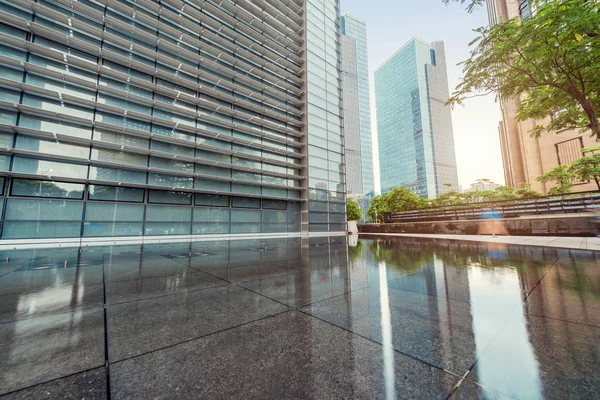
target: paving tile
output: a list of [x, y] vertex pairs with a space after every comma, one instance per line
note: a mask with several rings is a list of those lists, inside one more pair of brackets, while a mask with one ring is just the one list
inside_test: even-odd
[[454, 400], [459, 400], [478, 399], [487, 400], [510, 400], [514, 398], [507, 395], [480, 385], [476, 383], [471, 382], [467, 380], [463, 380], [458, 388], [449, 399]]
[[127, 261], [121, 261], [112, 263], [106, 262], [104, 266], [104, 271], [106, 282], [112, 282], [134, 280], [149, 278], [175, 276], [192, 271], [187, 266], [174, 262], [163, 257], [156, 259], [145, 259], [142, 261], [137, 260]]
[[229, 285], [133, 302], [108, 306], [107, 312], [108, 320], [109, 355], [111, 362], [168, 346], [234, 326], [252, 321], [287, 310], [287, 307], [234, 285]]
[[102, 308], [41, 317], [0, 324], [0, 354], [2, 354], [2, 363], [0, 363], [0, 394], [13, 391], [82, 371], [104, 365], [104, 313]]
[[[476, 361], [476, 345], [472, 327], [475, 321], [468, 304], [389, 288], [387, 291], [371, 286], [369, 288], [332, 299], [316, 303], [302, 309], [309, 314], [382, 344], [387, 337], [394, 349], [429, 363], [461, 375]], [[478, 315], [477, 324], [486, 331], [487, 338], [479, 338], [490, 342], [504, 323], [493, 316]]]
[[157, 398], [172, 398], [175, 392], [179, 398], [273, 398], [279, 399], [306, 398], [386, 398], [445, 398], [457, 381], [457, 377], [419, 362], [296, 311], [286, 313], [203, 338], [113, 364], [111, 368], [111, 395], [116, 398], [143, 398], [146, 392]]
[[141, 278], [106, 283], [106, 300], [107, 304], [116, 304], [185, 292], [187, 291], [203, 289], [220, 286], [229, 285], [226, 281], [198, 271], [190, 268], [179, 269], [166, 276]]
[[541, 283], [531, 294], [527, 302], [527, 312], [536, 315], [543, 316], [600, 327], [600, 258], [594, 254], [577, 252], [571, 254], [570, 258], [563, 257], [544, 278]]
[[367, 282], [357, 281], [353, 281], [318, 273], [299, 273], [297, 274], [281, 276], [240, 283], [240, 285], [262, 295], [293, 307], [298, 307], [344, 294], [354, 290], [364, 289], [367, 285]]
[[3, 400], [50, 399], [48, 400], [59, 399], [83, 399], [98, 400], [107, 399], [106, 369], [102, 367], [45, 383], [8, 394], [2, 397]]
[[524, 399], [547, 398], [595, 398], [600, 391], [600, 376], [597, 372], [600, 364], [600, 329], [593, 327], [529, 315], [512, 321], [500, 333], [494, 342], [482, 350], [478, 349], [479, 359], [468, 378], [494, 390], [500, 391], [516, 398]]
[[231, 282], [243, 282], [279, 276], [299, 273], [299, 271], [297, 270], [274, 264], [253, 264], [255, 265], [237, 266], [221, 266], [197, 267], [198, 270], [205, 272]]

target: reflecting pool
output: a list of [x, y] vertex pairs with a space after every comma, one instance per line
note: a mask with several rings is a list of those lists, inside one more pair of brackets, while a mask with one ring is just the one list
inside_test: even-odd
[[66, 397], [111, 398], [474, 398], [594, 398], [600, 391], [600, 254], [594, 252], [454, 241], [393, 238], [351, 240], [334, 238], [248, 240], [74, 248], [0, 250], [0, 393], [16, 398]]

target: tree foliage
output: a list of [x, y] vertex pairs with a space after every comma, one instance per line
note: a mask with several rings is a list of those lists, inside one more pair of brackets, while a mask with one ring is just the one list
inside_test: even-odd
[[556, 182], [556, 186], [550, 189], [549, 194], [552, 195], [570, 193], [573, 185], [573, 174], [569, 171], [569, 166], [565, 165], [558, 165], [546, 173], [538, 177], [537, 181], [546, 183], [549, 182]]
[[600, 140], [600, 122], [598, 114], [600, 107], [600, 80], [597, 75], [600, 70], [600, 1], [559, 0], [542, 4], [534, 16], [523, 21], [518, 18], [487, 28], [483, 27], [475, 30], [480, 36], [471, 42], [472, 49], [469, 60], [462, 62], [464, 77], [447, 103], [457, 105], [467, 98], [495, 93], [501, 100], [518, 99], [517, 118], [520, 122], [531, 119], [541, 121], [530, 133], [536, 137], [545, 132], [563, 129], [578, 129], [582, 131], [589, 131]]
[[592, 148], [581, 149], [584, 156], [570, 165], [569, 170], [577, 179], [583, 182], [592, 180], [594, 180], [600, 191], [600, 152], [600, 147], [596, 147]]
[[463, 4], [467, 3], [468, 4], [466, 8], [469, 13], [473, 12], [475, 9], [483, 5], [485, 1], [486, 0], [442, 0], [444, 4], [448, 4], [451, 2], [455, 2]]
[[357, 221], [362, 219], [362, 212], [358, 203], [352, 199], [348, 199], [347, 202], [347, 220], [350, 221]]

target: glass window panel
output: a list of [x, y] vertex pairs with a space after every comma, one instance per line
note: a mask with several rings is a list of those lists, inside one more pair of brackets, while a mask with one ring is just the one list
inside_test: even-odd
[[259, 233], [260, 231], [260, 224], [240, 223], [232, 223], [230, 228], [232, 234], [239, 233]]
[[11, 125], [16, 125], [17, 113], [3, 110], [0, 110], [0, 123]]
[[261, 200], [258, 198], [236, 197], [232, 197], [232, 206], [234, 207], [245, 208], [254, 208], [259, 209], [261, 206]]
[[229, 233], [229, 222], [225, 223], [218, 223], [200, 222], [198, 223], [193, 223], [192, 230], [192, 234], [200, 235], [207, 234], [225, 234]]
[[24, 94], [22, 104], [48, 111], [65, 114], [89, 120], [91, 121], [94, 116], [93, 110], [79, 107], [73, 105], [39, 97], [27, 94]]
[[150, 157], [150, 167], [171, 170], [175, 171], [194, 172], [194, 164], [189, 162], [185, 162], [175, 159], [171, 159], [155, 157]]
[[286, 225], [288, 222], [287, 215], [287, 211], [262, 211], [262, 222], [268, 224], [281, 224]]
[[191, 200], [192, 194], [184, 192], [171, 191], [149, 190], [148, 202], [153, 203], [179, 204], [187, 205], [191, 204]]
[[275, 200], [263, 199], [263, 208], [268, 209], [282, 210], [286, 210], [287, 208], [287, 202], [282, 200]]
[[216, 195], [208, 194], [203, 194], [197, 193], [195, 196], [195, 205], [215, 206], [224, 207], [228, 207], [230, 202], [229, 196]]
[[192, 157], [194, 157], [194, 148], [190, 147], [186, 147], [154, 140], [151, 140], [151, 149], [154, 150], [174, 154]]
[[82, 199], [85, 185], [81, 184], [34, 180], [19, 179], [15, 178], [12, 183], [11, 192], [11, 196], [40, 197], [48, 197], [65, 198]]
[[105, 142], [127, 146], [137, 147], [140, 148], [147, 149], [149, 141], [148, 139], [141, 138], [119, 133], [108, 132], [101, 130], [96, 129], [94, 132], [94, 140], [99, 140]]
[[257, 195], [261, 194], [261, 187], [259, 186], [255, 186], [249, 185], [232, 183], [232, 192], [236, 193], [253, 194], [257, 194]]
[[146, 208], [146, 221], [163, 221], [186, 222], [191, 222], [191, 207], [173, 206], [158, 206], [148, 205]]
[[20, 91], [16, 91], [4, 88], [0, 88], [0, 101], [4, 101], [17, 104], [19, 103], [21, 93]]
[[89, 196], [90, 200], [122, 201], [127, 202], [144, 202], [144, 190], [136, 188], [129, 188], [110, 186], [94, 185], [90, 185], [89, 190]]
[[141, 171], [136, 171], [121, 169], [102, 167], [96, 167], [92, 166], [90, 169], [90, 179], [94, 180], [103, 181], [125, 183], [146, 184], [146, 173]]
[[123, 236], [142, 236], [142, 228], [143, 224], [140, 222], [85, 222], [83, 236], [86, 237], [105, 237], [112, 236], [116, 237]]
[[261, 227], [261, 231], [264, 233], [280, 233], [287, 232], [288, 230], [288, 226], [284, 224], [283, 225], [277, 224], [263, 224]]
[[106, 203], [100, 203], [90, 202], [86, 204], [85, 219], [87, 221], [143, 221], [144, 217], [144, 206], [141, 204]]
[[57, 155], [73, 157], [85, 159], [89, 159], [89, 147], [78, 146], [61, 143], [54, 141], [46, 141], [27, 136], [19, 135], [17, 137], [15, 148], [24, 150], [37, 152], [41, 153]]
[[223, 177], [227, 177], [229, 178], [231, 174], [231, 170], [227, 168], [223, 168], [205, 165], [200, 164], [196, 164], [196, 173], [200, 174], [218, 176]]
[[30, 174], [53, 176], [60, 176], [83, 179], [87, 178], [87, 173], [88, 167], [84, 165], [62, 163], [15, 156], [12, 171]]
[[199, 190], [215, 191], [224, 192], [230, 192], [231, 190], [230, 186], [230, 182], [222, 182], [196, 178], [195, 181], [195, 188]]
[[5, 148], [12, 148], [13, 146], [14, 135], [12, 134], [5, 134], [1, 133], [0, 136], [0, 147]]
[[68, 135], [76, 137], [90, 139], [91, 137], [92, 129], [91, 128], [57, 120], [47, 119], [24, 114], [22, 114], [19, 122], [19, 126], [42, 131]]
[[213, 208], [204, 207], [200, 208], [194, 208], [193, 217], [193, 222], [212, 222], [229, 223], [230, 214], [230, 210], [226, 208]]
[[149, 184], [151, 185], [171, 187], [180, 188], [193, 188], [193, 177], [184, 177], [153, 173], [149, 173]]
[[148, 236], [176, 235], [190, 235], [190, 223], [186, 223], [172, 222], [165, 223], [147, 222], [145, 225], [145, 235]]
[[146, 167], [147, 165], [147, 156], [143, 155], [130, 153], [126, 152], [105, 149], [93, 148], [91, 160], [106, 161], [121, 164], [127, 164]]
[[2, 238], [5, 239], [25, 239], [58, 238], [76, 238], [81, 236], [81, 222], [63, 222], [49, 221], [45, 222], [41, 221], [31, 222], [21, 222], [5, 221], [3, 225]]
[[54, 221], [65, 220], [82, 220], [83, 203], [74, 201], [35, 199], [20, 199], [8, 198], [5, 216], [5, 220], [50, 220]]

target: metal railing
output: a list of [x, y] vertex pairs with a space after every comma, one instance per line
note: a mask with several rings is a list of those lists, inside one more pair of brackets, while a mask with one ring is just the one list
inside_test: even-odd
[[397, 212], [390, 212], [384, 213], [384, 223], [422, 222], [464, 220], [471, 220], [482, 219], [482, 213], [493, 209], [501, 214], [503, 218], [516, 218], [524, 216], [555, 214], [575, 213], [591, 211], [590, 206], [600, 206], [600, 192], [584, 192], [580, 193], [571, 193], [566, 195], [541, 197], [534, 199], [522, 199], [462, 204], [428, 209]]

